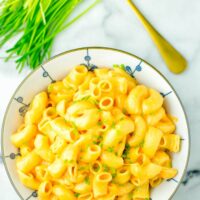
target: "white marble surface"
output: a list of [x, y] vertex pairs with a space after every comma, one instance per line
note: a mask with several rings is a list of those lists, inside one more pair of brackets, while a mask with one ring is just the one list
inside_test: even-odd
[[[190, 126], [192, 143], [190, 160], [188, 170], [200, 169], [200, 157], [198, 152], [200, 151], [200, 137], [199, 133], [200, 127], [200, 74], [199, 70], [200, 56], [200, 28], [199, 24], [200, 14], [200, 0], [164, 0], [160, 1], [156, 0], [135, 0], [137, 4], [148, 18], [168, 40], [183, 53], [188, 60], [189, 64], [188, 70], [183, 74], [177, 76], [170, 73], [165, 66], [156, 49], [151, 40], [124, 0], [105, 0], [96, 7], [68, 30], [61, 33], [56, 39], [52, 54], [55, 55], [69, 49], [86, 46], [103, 46], [112, 47], [128, 51], [141, 57], [157, 67], [168, 79], [176, 89], [182, 101], [188, 116]], [[20, 75], [15, 69], [15, 65], [12, 61], [5, 63], [0, 58], [0, 124], [1, 124], [6, 107], [11, 96], [18, 85], [29, 72], [26, 68]], [[179, 200], [200, 199], [200, 176], [194, 176], [186, 186], [181, 186], [172, 199]], [[19, 198], [10, 184], [1, 161], [0, 162], [0, 200], [18, 200]], [[9, 42], [3, 49], [0, 49], [0, 57], [5, 56], [4, 51], [13, 42]]]

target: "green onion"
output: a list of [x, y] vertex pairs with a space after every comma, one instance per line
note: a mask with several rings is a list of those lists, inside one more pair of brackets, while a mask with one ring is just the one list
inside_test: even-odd
[[97, 124], [98, 126], [102, 126], [103, 124], [103, 122], [102, 121], [98, 121]]
[[50, 57], [54, 39], [55, 39], [56, 35], [74, 23], [84, 15], [97, 4], [102, 0], [97, 0], [91, 5], [70, 21], [69, 22], [69, 17], [76, 7], [80, 4], [82, 0], [16, 0], [3, 0], [0, 4], [0, 48], [3, 46], [11, 39], [15, 36], [20, 36], [20, 37], [13, 47], [7, 50], [8, 56], [4, 59], [6, 61], [16, 56], [17, 69], [20, 71], [24, 68], [25, 65], [29, 65], [31, 69], [35, 69], [39, 65], [41, 64], [43, 60]]
[[130, 150], [130, 146], [131, 145], [127, 144], [126, 143], [125, 148], [122, 155], [123, 158], [126, 159]]
[[74, 195], [77, 199], [80, 195], [79, 193], [74, 193]]
[[102, 168], [103, 166], [103, 171], [108, 172], [109, 171], [109, 167], [107, 165], [103, 164]]
[[108, 147], [107, 150], [107, 151], [112, 153], [113, 151], [114, 153], [114, 149], [112, 147]]
[[124, 107], [122, 110], [123, 114], [127, 115], [128, 114], [126, 109]]
[[86, 177], [84, 181], [85, 183], [89, 185], [90, 183], [89, 177]]
[[112, 128], [114, 129], [116, 125], [116, 123], [114, 122], [112, 122], [111, 127]]
[[115, 64], [114, 63], [113, 68], [121, 68], [119, 69], [125, 70], [125, 65], [124, 64], [118, 65], [119, 64]]
[[89, 166], [82, 166], [77, 170], [81, 171], [85, 170], [89, 170]]

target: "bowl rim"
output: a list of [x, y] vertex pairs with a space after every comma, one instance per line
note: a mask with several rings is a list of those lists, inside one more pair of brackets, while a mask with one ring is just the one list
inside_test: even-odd
[[97, 46], [90, 46], [86, 47], [83, 47], [71, 49], [63, 52], [51, 57], [51, 58], [37, 66], [37, 68], [30, 72], [21, 82], [17, 87], [14, 92], [10, 99], [8, 104], [7, 105], [6, 110], [4, 114], [1, 130], [1, 145], [2, 159], [4, 167], [5, 167], [6, 173], [12, 186], [19, 197], [23, 200], [23, 198], [13, 182], [6, 164], [4, 152], [4, 147], [3, 145], [5, 121], [7, 116], [8, 111], [12, 102], [12, 100], [15, 96], [15, 95], [27, 79], [44, 65], [52, 60], [56, 58], [70, 53], [73, 52], [84, 50], [94, 49], [99, 50], [104, 50], [113, 51], [128, 55], [135, 58], [139, 59], [146, 64], [160, 75], [169, 85], [172, 89], [181, 106], [182, 107], [184, 116], [186, 120], [186, 124], [188, 136], [188, 149], [186, 162], [184, 170], [179, 182], [176, 187], [175, 189], [169, 198], [169, 200], [172, 199], [172, 198], [177, 191], [180, 186], [187, 169], [189, 161], [190, 156], [191, 140], [189, 124], [185, 109], [176, 91], [169, 81], [168, 80], [158, 69], [148, 62], [141, 58], [133, 54], [126, 51], [114, 48], [109, 47]]

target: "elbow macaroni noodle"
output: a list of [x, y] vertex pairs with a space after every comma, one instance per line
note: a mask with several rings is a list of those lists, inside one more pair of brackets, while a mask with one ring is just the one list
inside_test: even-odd
[[24, 123], [19, 128], [11, 137], [12, 144], [20, 150], [20, 155], [16, 161], [17, 170], [20, 180], [26, 187], [38, 191], [38, 196], [40, 200], [90, 200], [94, 199], [101, 200], [124, 200], [128, 199], [143, 200], [150, 198], [150, 189], [157, 186], [165, 179], [169, 179], [175, 177], [178, 172], [175, 168], [172, 168], [172, 161], [169, 152], [177, 153], [180, 149], [180, 136], [175, 133], [175, 125], [163, 106], [163, 97], [155, 90], [146, 86], [138, 84], [135, 79], [131, 77], [120, 68], [109, 69], [105, 68], [95, 69], [94, 72], [89, 71], [83, 64], [75, 67], [63, 80], [50, 84], [48, 88], [47, 92], [43, 91], [35, 96], [24, 119]]

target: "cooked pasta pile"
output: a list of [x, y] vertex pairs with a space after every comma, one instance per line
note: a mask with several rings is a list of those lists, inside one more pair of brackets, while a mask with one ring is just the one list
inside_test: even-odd
[[76, 67], [61, 81], [56, 82], [49, 85], [47, 92], [43, 91], [35, 96], [24, 118], [24, 122], [19, 128], [11, 137], [12, 144], [21, 150], [16, 162], [18, 174], [21, 182], [27, 187], [38, 191], [38, 196], [40, 200], [71, 200], [75, 199], [82, 200], [89, 200], [96, 199], [100, 200], [129, 199], [139, 199], [141, 200], [150, 198], [150, 189], [159, 185], [163, 179], [170, 179], [177, 175], [177, 170], [172, 167], [171, 158], [169, 152], [178, 152], [180, 147], [180, 136], [174, 133], [175, 129], [175, 125], [163, 106], [163, 97], [155, 90], [139, 84], [123, 70], [117, 67], [113, 69], [103, 68], [95, 69], [94, 72], [89, 71], [85, 66], [81, 65]]

